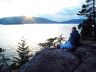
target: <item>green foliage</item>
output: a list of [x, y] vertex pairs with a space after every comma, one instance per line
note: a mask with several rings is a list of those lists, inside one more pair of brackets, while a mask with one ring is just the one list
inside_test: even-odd
[[86, 4], [84, 4], [82, 5], [82, 9], [83, 10], [79, 11], [78, 15], [84, 15], [88, 17], [93, 17], [94, 13], [95, 12], [96, 14], [95, 9], [94, 11], [95, 7], [95, 0], [86, 0]]
[[47, 42], [41, 43], [39, 43], [39, 47], [40, 46], [44, 48], [52, 48], [50, 47], [55, 48], [56, 48], [58, 44], [59, 45], [60, 45], [64, 38], [63, 38], [61, 34], [58, 39], [58, 37], [56, 37], [47, 39]]
[[21, 42], [17, 43], [19, 44], [17, 50], [17, 54], [18, 52], [19, 57], [14, 57], [15, 61], [14, 59], [14, 65], [15, 63], [17, 68], [18, 67], [30, 60], [30, 57], [32, 57], [32, 54], [30, 54], [29, 46], [27, 46], [26, 41], [26, 39], [22, 39]]
[[44, 48], [49, 48], [54, 45], [54, 41], [56, 40], [56, 36], [55, 38], [50, 38], [46, 40], [48, 41], [44, 43], [40, 43], [38, 44]]
[[88, 19], [87, 19], [82, 22], [84, 23], [79, 24], [78, 28], [79, 26], [79, 30], [81, 27], [81, 40], [93, 40], [94, 36], [93, 38], [93, 27], [91, 22], [90, 21], [92, 20]]
[[80, 13], [76, 14], [78, 15], [82, 16], [81, 15], [86, 17], [86, 21], [85, 19], [79, 26], [79, 29], [81, 29], [81, 40], [96, 40], [96, 20], [95, 22], [96, 17], [96, 13], [95, 0], [86, 0], [86, 4], [82, 5], [82, 10], [78, 12]]
[[0, 48], [0, 72], [8, 72], [9, 70], [8, 71], [9, 66], [7, 62], [8, 61], [11, 59], [7, 58], [6, 58], [4, 54], [5, 50], [5, 49]]

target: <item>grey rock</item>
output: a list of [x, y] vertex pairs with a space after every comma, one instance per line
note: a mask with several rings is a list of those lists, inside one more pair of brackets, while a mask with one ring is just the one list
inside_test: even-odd
[[30, 61], [23, 65], [19, 68], [19, 72], [96, 72], [96, 46], [95, 44], [94, 48], [92, 44], [88, 44], [88, 46], [83, 46], [76, 48], [76, 50], [72, 52], [71, 50], [64, 49], [60, 49], [52, 48], [54, 49], [46, 48], [40, 51], [38, 51]]
[[33, 57], [31, 61], [27, 63], [20, 68], [19, 72], [70, 72], [74, 70], [76, 68], [80, 61], [78, 57], [77, 57], [73, 54], [63, 49], [45, 49], [41, 51], [40, 50], [39, 54], [37, 54]]

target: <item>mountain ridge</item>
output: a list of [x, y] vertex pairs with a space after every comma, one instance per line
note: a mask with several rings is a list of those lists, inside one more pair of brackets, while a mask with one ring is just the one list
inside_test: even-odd
[[40, 24], [60, 24], [58, 23], [64, 24], [65, 23], [70, 24], [74, 23], [72, 24], [77, 24], [83, 21], [83, 19], [73, 19], [66, 21], [59, 22], [57, 21], [53, 21], [46, 18], [38, 17], [33, 17], [29, 19], [25, 18], [27, 17], [22, 16], [18, 16], [16, 17], [8, 17], [0, 18], [0, 24], [4, 25], [13, 24], [37, 24], [35, 23]]

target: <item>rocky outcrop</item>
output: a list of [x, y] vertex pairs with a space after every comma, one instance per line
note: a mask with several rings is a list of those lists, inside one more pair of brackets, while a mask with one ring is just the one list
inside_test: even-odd
[[96, 70], [96, 48], [95, 50], [96, 44], [94, 43], [93, 42], [90, 46], [90, 42], [89, 44], [87, 43], [85, 43], [85, 44], [77, 48], [76, 47], [76, 51], [75, 49], [74, 52], [70, 50], [64, 49], [54, 49], [56, 48], [52, 49], [46, 48], [36, 53], [34, 57], [28, 62], [22, 66], [20, 67], [19, 72], [95, 72]]

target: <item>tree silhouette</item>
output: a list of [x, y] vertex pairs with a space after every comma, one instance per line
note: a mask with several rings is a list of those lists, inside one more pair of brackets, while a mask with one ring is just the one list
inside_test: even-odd
[[39, 47], [40, 46], [44, 48], [51, 48], [52, 47], [57, 48], [57, 46], [61, 44], [61, 43], [64, 39], [61, 34], [59, 37], [56, 37], [47, 39], [47, 42], [41, 43], [39, 43]]
[[14, 57], [15, 61], [14, 59], [14, 62], [17, 66], [18, 67], [27, 62], [27, 60], [28, 62], [31, 56], [32, 58], [32, 54], [30, 54], [29, 46], [27, 46], [26, 42], [26, 38], [25, 40], [24, 38], [20, 40], [22, 41], [17, 44], [19, 44], [18, 47], [17, 52], [19, 56], [19, 59], [18, 57]]
[[51, 38], [47, 39], [47, 42], [41, 43], [39, 43], [40, 46], [44, 48], [50, 48], [50, 47], [55, 45], [54, 41], [55, 41], [57, 37], [53, 37], [55, 38]]
[[84, 22], [80, 24], [79, 27], [81, 30], [81, 39], [84, 40], [91, 40], [96, 39], [96, 20], [95, 22], [96, 16], [95, 18], [96, 14], [96, 9], [95, 4], [95, 0], [86, 0], [86, 5], [85, 3], [82, 7], [82, 10], [80, 11], [79, 12], [77, 15], [82, 15], [86, 17], [86, 20], [82, 21]]
[[7, 62], [8, 61], [11, 59], [7, 58], [6, 58], [4, 54], [5, 50], [5, 49], [0, 48], [0, 72], [9, 72], [8, 67], [9, 69], [9, 66]]
[[92, 20], [89, 19], [87, 19], [82, 22], [84, 23], [79, 24], [78, 28], [79, 26], [79, 30], [81, 27], [81, 40], [92, 40], [93, 36], [93, 27], [91, 22], [90, 21]]

